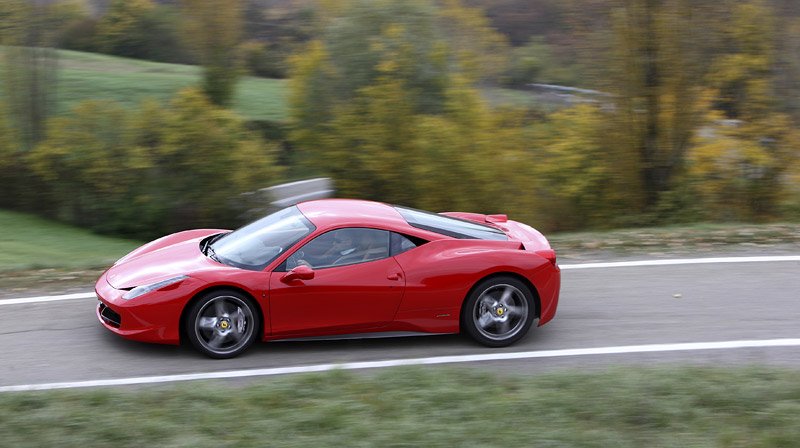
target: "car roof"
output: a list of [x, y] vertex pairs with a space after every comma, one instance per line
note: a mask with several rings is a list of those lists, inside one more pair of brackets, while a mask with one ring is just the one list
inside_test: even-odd
[[383, 203], [365, 200], [347, 199], [322, 199], [299, 203], [297, 206], [304, 216], [320, 229], [347, 226], [379, 227], [400, 230], [412, 228], [393, 207]]

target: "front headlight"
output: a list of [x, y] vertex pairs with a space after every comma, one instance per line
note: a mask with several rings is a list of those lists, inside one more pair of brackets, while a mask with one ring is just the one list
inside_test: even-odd
[[184, 280], [189, 277], [185, 275], [181, 275], [169, 279], [147, 285], [138, 286], [129, 291], [122, 296], [123, 299], [130, 300], [139, 296], [179, 282]]

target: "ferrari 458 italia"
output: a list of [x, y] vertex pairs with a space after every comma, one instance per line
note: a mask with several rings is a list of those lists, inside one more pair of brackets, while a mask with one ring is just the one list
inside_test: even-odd
[[410, 208], [360, 200], [328, 199], [301, 203], [274, 213], [234, 231], [215, 229], [191, 230], [172, 234], [143, 245], [116, 262], [95, 284], [99, 301], [96, 313], [103, 326], [122, 337], [141, 341], [174, 344], [187, 340], [200, 351], [216, 359], [237, 356], [255, 341], [330, 336], [363, 336], [367, 333], [466, 333], [481, 344], [496, 347], [510, 345], [524, 336], [535, 321], [540, 326], [554, 318], [560, 290], [560, 273], [555, 254], [542, 234], [529, 226], [500, 216], [469, 213], [431, 213]]

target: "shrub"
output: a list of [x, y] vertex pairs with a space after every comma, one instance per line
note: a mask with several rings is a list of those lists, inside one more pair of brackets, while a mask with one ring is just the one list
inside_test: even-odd
[[53, 119], [49, 123], [49, 137], [27, 157], [37, 176], [53, 187], [56, 212], [64, 220], [102, 232], [147, 237], [187, 228], [209, 226], [234, 226], [240, 223], [234, 205], [235, 198], [241, 193], [274, 183], [281, 171], [274, 164], [275, 148], [247, 130], [242, 119], [229, 111], [215, 107], [197, 90], [186, 90], [177, 94], [167, 107], [151, 101], [143, 103], [138, 110], [128, 111], [113, 102], [86, 101], [76, 106], [70, 115]]

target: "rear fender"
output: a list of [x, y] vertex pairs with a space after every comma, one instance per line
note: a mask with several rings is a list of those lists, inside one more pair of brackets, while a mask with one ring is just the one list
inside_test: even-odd
[[551, 263], [540, 255], [523, 249], [522, 243], [511, 241], [451, 240], [430, 242], [395, 257], [406, 274], [406, 291], [399, 311], [406, 311], [428, 309], [460, 309], [461, 303], [475, 283], [490, 275], [503, 272], [517, 274], [535, 284], [535, 276], [539, 270], [547, 268], [552, 269]]

